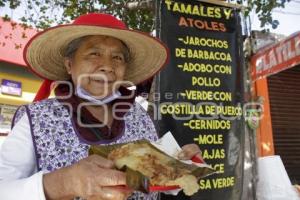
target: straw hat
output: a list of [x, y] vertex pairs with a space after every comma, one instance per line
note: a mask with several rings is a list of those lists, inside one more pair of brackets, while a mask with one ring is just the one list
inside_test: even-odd
[[36, 74], [45, 79], [52, 80], [69, 80], [70, 76], [66, 70], [63, 61], [64, 52], [68, 44], [73, 40], [80, 37], [91, 35], [104, 35], [116, 38], [124, 42], [129, 49], [131, 59], [125, 74], [124, 80], [130, 81], [136, 84], [140, 83], [148, 79], [157, 73], [168, 60], [168, 50], [160, 41], [144, 33], [128, 29], [124, 23], [111, 15], [96, 13], [90, 13], [78, 17], [72, 24], [56, 26], [39, 33], [32, 38], [27, 44], [24, 50], [24, 59], [27, 64]]

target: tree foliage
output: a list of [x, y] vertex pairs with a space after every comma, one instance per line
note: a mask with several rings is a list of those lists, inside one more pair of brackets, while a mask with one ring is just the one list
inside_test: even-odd
[[290, 0], [230, 0], [230, 2], [233, 2], [247, 6], [245, 7], [244, 14], [245, 16], [249, 16], [250, 12], [253, 11], [256, 13], [261, 23], [261, 27], [265, 27], [267, 25], [271, 25], [273, 29], [276, 29], [279, 24], [279, 22], [277, 19], [273, 19], [272, 15], [272, 11], [277, 8], [284, 8], [286, 3], [292, 1]]
[[[125, 21], [130, 28], [149, 32], [154, 29], [154, 22], [155, 18], [154, 5], [155, 0], [22, 0], [0, 0], [0, 7], [6, 6], [13, 10], [18, 9], [21, 7], [25, 10], [24, 15], [19, 19], [26, 24], [29, 24], [37, 28], [42, 29], [59, 24], [68, 23], [79, 15], [90, 12], [104, 12], [109, 13]], [[270, 25], [274, 28], [278, 27], [279, 21], [272, 18], [272, 10], [276, 8], [282, 8], [289, 0], [228, 0], [228, 2], [241, 4], [246, 6], [244, 13], [247, 17], [252, 10], [256, 12], [261, 23], [261, 27], [265, 27], [266, 25]], [[11, 16], [6, 16], [4, 17], [8, 18]]]
[[[154, 11], [152, 3], [145, 3], [150, 5], [145, 7], [143, 1], [138, 1], [139, 5], [136, 5], [140, 8], [130, 8], [130, 3], [135, 1], [123, 0], [27, 0], [23, 1], [19, 0], [0, 0], [0, 7], [8, 6], [12, 11], [21, 7], [25, 8], [24, 16], [22, 16], [19, 20], [26, 24], [29, 24], [35, 27], [40, 29], [44, 29], [54, 25], [68, 23], [75, 18], [82, 14], [93, 12], [103, 12], [111, 14], [121, 19], [126, 22], [129, 27], [132, 28], [149, 32], [153, 30], [154, 18]], [[5, 17], [7, 20], [10, 16], [6, 15]]]

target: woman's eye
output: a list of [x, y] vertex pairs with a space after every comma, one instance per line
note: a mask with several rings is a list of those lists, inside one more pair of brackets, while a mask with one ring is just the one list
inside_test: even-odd
[[96, 52], [91, 52], [90, 55], [95, 56], [100, 56], [100, 53]]
[[113, 59], [120, 61], [124, 61], [124, 57], [122, 56], [116, 55], [112, 57], [115, 58]]

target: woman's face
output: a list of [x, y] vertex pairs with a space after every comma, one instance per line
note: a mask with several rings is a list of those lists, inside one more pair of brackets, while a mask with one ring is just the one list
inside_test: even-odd
[[118, 89], [120, 85], [120, 81], [123, 80], [127, 64], [126, 54], [128, 54], [128, 51], [124, 44], [119, 40], [115, 38], [107, 36], [88, 36], [81, 42], [79, 47], [72, 58], [65, 58], [65, 65], [69, 74], [70, 74], [74, 83], [76, 87], [80, 86], [92, 95], [101, 98], [108, 96]]

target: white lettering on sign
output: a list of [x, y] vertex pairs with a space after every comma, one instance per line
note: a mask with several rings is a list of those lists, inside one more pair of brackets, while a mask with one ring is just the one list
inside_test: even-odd
[[296, 57], [300, 55], [300, 35], [298, 35], [293, 38], [284, 42], [279, 45], [272, 48], [262, 55], [256, 59], [256, 73], [258, 74], [263, 72], [267, 70], [270, 70], [275, 67]]

